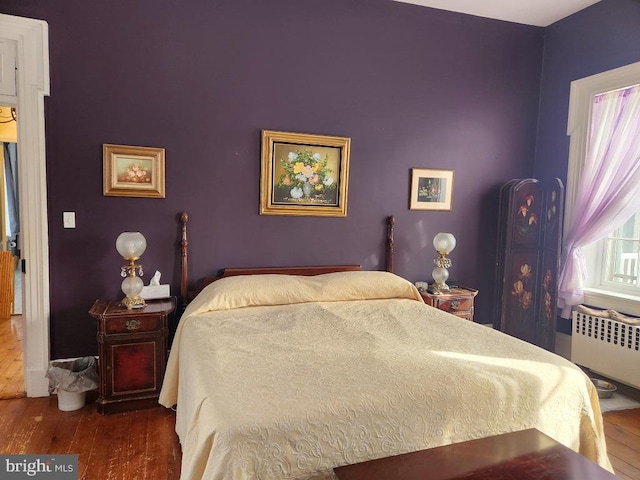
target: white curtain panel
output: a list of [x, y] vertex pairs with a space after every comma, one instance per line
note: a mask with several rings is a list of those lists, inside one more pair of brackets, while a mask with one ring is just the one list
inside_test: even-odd
[[584, 168], [578, 192], [573, 222], [563, 243], [562, 266], [559, 287], [558, 305], [562, 310], [562, 318], [569, 318], [572, 307], [584, 301], [583, 286], [587, 276], [586, 262], [581, 248], [602, 239], [625, 222], [640, 210], [640, 85], [594, 96], [591, 122]]

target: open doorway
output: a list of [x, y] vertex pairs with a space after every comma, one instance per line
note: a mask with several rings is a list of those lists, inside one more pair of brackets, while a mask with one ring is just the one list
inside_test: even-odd
[[11, 314], [22, 314], [22, 281], [19, 268], [19, 246], [20, 228], [18, 184], [17, 109], [13, 107], [0, 105], [0, 219], [0, 250], [11, 252], [15, 260], [14, 284]]
[[44, 21], [22, 17], [0, 14], [0, 48], [3, 71], [16, 73], [4, 75], [0, 79], [0, 104], [16, 106], [18, 111], [17, 120], [19, 152], [18, 159], [20, 174], [20, 224], [21, 237], [19, 243], [21, 261], [23, 298], [22, 312], [24, 332], [24, 386], [28, 397], [45, 396], [49, 395], [46, 374], [49, 361], [49, 320], [50, 314], [49, 289], [48, 223], [47, 219], [44, 114], [44, 97], [49, 95], [48, 25]]
[[20, 222], [18, 200], [17, 115], [17, 108], [6, 105], [0, 105], [0, 283], [2, 292], [0, 294], [0, 399], [21, 397], [25, 395], [24, 383], [22, 293], [22, 276], [19, 259]]

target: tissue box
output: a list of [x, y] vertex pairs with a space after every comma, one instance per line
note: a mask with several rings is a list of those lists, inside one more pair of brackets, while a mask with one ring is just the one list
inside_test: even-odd
[[165, 284], [163, 285], [153, 285], [144, 286], [140, 295], [143, 299], [148, 300], [157, 299], [161, 299], [170, 297], [170, 284]]

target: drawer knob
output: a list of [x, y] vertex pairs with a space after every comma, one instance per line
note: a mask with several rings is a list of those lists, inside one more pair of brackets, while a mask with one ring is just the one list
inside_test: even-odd
[[140, 320], [136, 319], [129, 319], [131, 320], [127, 320], [125, 325], [127, 330], [130, 331], [134, 331], [140, 328], [141, 323]]
[[460, 305], [460, 301], [458, 300], [452, 300], [451, 305], [452, 309], [456, 310], [459, 309]]

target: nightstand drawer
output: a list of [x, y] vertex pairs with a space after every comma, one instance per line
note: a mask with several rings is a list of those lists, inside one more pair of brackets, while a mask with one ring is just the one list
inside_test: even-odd
[[474, 299], [478, 292], [478, 290], [466, 287], [451, 287], [450, 291], [441, 293], [421, 292], [421, 295], [426, 304], [459, 317], [470, 321], [474, 321]]
[[450, 313], [463, 312], [467, 313], [470, 312], [473, 306], [473, 297], [466, 296], [464, 297], [454, 297], [436, 298], [436, 307], [442, 310]]
[[161, 316], [140, 316], [132, 315], [130, 316], [109, 318], [105, 320], [105, 333], [108, 335], [124, 333], [131, 333], [156, 331], [161, 329]]

